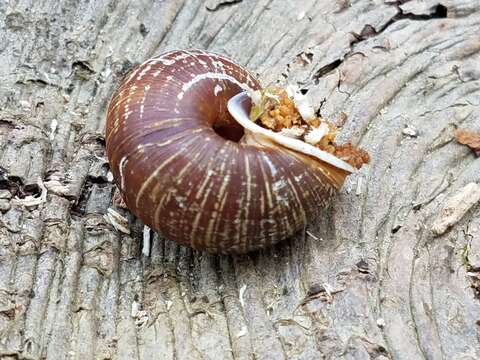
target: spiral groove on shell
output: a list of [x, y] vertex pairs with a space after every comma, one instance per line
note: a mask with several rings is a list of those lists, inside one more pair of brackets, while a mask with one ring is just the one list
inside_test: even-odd
[[106, 135], [107, 153], [115, 180], [129, 209], [145, 223], [170, 239], [197, 249], [220, 253], [241, 253], [268, 246], [292, 235], [317, 215], [320, 209], [325, 207], [348, 173], [333, 166], [284, 148], [245, 131], [227, 111], [227, 100], [245, 89], [260, 89], [260, 84], [248, 71], [224, 56], [197, 50], [171, 51], [141, 64], [125, 79], [112, 98], [108, 109]]

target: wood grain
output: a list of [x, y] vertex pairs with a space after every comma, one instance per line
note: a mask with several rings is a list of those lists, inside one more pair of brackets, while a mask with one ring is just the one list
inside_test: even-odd
[[[449, 200], [469, 183], [480, 181], [480, 162], [469, 149], [452, 140], [456, 127], [480, 130], [480, 38], [480, 3], [471, 0], [377, 1], [371, 0], [301, 1], [269, 0], [204, 2], [199, 0], [131, 1], [16, 1], [0, 2], [0, 183], [3, 190], [0, 203], [0, 356], [7, 359], [319, 359], [479, 359], [479, 333], [480, 205], [474, 206], [443, 235], [434, 236], [430, 227]], [[239, 257], [219, 257], [197, 253], [154, 235], [150, 257], [141, 256], [142, 225], [129, 214], [131, 235], [118, 232], [103, 219], [114, 193], [105, 156], [104, 132], [106, 107], [115, 87], [133, 65], [168, 49], [195, 47], [226, 54], [258, 74], [264, 84], [296, 82], [309, 91], [322, 116], [345, 122], [341, 136], [367, 149], [373, 158], [371, 164], [349, 178], [331, 210], [327, 211], [303, 233], [271, 249]], [[47, 188], [46, 202], [41, 201], [42, 184]]]

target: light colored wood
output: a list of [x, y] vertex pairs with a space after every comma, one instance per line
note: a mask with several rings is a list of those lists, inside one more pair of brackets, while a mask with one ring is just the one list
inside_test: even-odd
[[[479, 359], [480, 303], [472, 286], [479, 286], [480, 206], [474, 206], [448, 231], [437, 237], [430, 228], [446, 203], [469, 183], [480, 181], [480, 162], [469, 149], [452, 140], [456, 126], [480, 130], [480, 2], [468, 0], [423, 0], [400, 1], [362, 0], [259, 0], [225, 1], [175, 0], [23, 1], [0, 1], [0, 185], [10, 190], [14, 200], [2, 192], [0, 226], [0, 356], [7, 359], [369, 359]], [[133, 65], [165, 50], [193, 46], [229, 55], [258, 74], [264, 84], [298, 82], [308, 90], [322, 116], [345, 122], [340, 139], [350, 139], [368, 150], [373, 162], [348, 179], [334, 205], [307, 232], [264, 252], [238, 257], [220, 257], [196, 253], [153, 235], [151, 257], [141, 256], [143, 226], [129, 214], [131, 235], [116, 232], [102, 217], [110, 206], [114, 188], [109, 179], [103, 137], [106, 105], [115, 86]], [[29, 194], [39, 198], [43, 183], [48, 189], [46, 202], [26, 208]]]

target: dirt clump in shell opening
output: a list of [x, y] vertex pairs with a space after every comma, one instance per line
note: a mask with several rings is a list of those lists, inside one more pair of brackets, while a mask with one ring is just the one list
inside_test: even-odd
[[299, 139], [335, 156], [358, 169], [370, 161], [370, 156], [366, 151], [348, 142], [344, 144], [337, 144], [335, 139], [339, 129], [331, 122], [326, 119], [315, 116], [313, 109], [306, 99], [303, 95], [278, 87], [270, 87], [257, 92], [253, 98], [253, 105], [250, 114], [250, 119], [259, 125], [265, 128], [289, 137]]

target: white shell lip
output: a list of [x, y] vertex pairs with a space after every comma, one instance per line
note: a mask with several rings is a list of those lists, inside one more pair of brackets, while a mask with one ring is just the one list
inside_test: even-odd
[[256, 134], [260, 134], [268, 138], [281, 145], [297, 152], [312, 156], [320, 160], [350, 173], [356, 172], [356, 169], [349, 164], [333, 155], [307, 143], [300, 140], [285, 136], [262, 127], [250, 120], [248, 111], [250, 100], [247, 92], [241, 92], [230, 99], [227, 105], [229, 112], [238, 123], [246, 129]]

